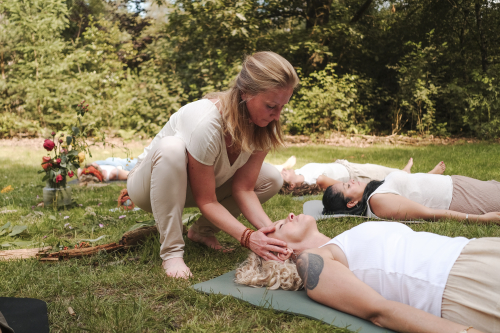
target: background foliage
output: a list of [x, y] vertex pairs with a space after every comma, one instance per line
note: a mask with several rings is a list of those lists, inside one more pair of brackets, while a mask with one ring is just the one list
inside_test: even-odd
[[381, 134], [404, 133], [408, 134], [469, 135], [487, 138], [500, 136], [499, 80], [500, 76], [500, 2], [493, 0], [390, 0], [247, 0], [153, 0], [24, 0], [10, 1], [0, 0], [0, 137], [9, 137], [21, 133], [25, 135], [46, 135], [46, 129], [62, 130], [75, 120], [69, 110], [84, 98], [93, 108], [88, 122], [112, 129], [124, 138], [139, 135], [145, 137], [155, 135], [177, 109], [211, 91], [225, 89], [237, 72], [244, 55], [263, 50], [275, 51], [290, 60], [302, 77], [302, 84], [283, 116], [285, 130], [292, 134], [327, 135], [333, 131]]

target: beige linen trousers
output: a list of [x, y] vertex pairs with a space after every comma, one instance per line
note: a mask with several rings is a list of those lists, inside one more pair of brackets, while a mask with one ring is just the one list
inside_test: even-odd
[[[144, 160], [140, 161], [131, 171], [128, 176], [127, 185], [128, 193], [135, 205], [146, 211], [153, 213], [160, 235], [160, 257], [165, 260], [177, 257], [183, 257], [184, 251], [184, 241], [182, 235], [182, 213], [184, 207], [197, 207], [188, 179], [187, 168], [188, 159], [185, 142], [174, 136], [169, 136], [163, 138], [153, 147]], [[275, 195], [282, 186], [283, 181], [280, 174], [274, 166], [264, 163], [262, 166], [254, 190], [262, 204]], [[242, 213], [232, 196], [232, 177], [216, 189], [217, 200], [236, 218]], [[203, 216], [196, 221], [192, 227], [195, 231], [204, 236], [212, 236], [221, 230]]]

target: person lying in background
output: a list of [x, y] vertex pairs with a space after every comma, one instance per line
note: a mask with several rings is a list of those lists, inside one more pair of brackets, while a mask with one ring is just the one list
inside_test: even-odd
[[372, 181], [368, 184], [352, 180], [348, 182], [338, 182], [328, 187], [323, 196], [323, 214], [340, 214], [363, 215], [385, 219], [404, 220], [420, 219], [434, 221], [445, 219], [452, 219], [462, 221], [471, 221], [481, 223], [500, 223], [500, 202], [499, 198], [500, 188], [500, 182], [494, 181], [483, 181], [463, 176], [453, 175], [453, 176], [419, 173], [411, 174], [401, 171], [390, 173], [383, 181]]
[[[351, 180], [367, 183], [373, 180], [382, 180], [389, 174], [395, 171], [402, 171], [397, 169], [369, 163], [363, 164], [353, 163], [340, 159], [332, 163], [309, 163], [299, 169], [294, 170], [288, 167], [295, 164], [295, 158], [293, 155], [284, 165], [281, 172], [284, 183], [280, 194], [292, 194], [296, 195], [313, 194], [321, 193], [329, 186], [334, 184], [339, 181], [344, 182]], [[435, 174], [442, 174], [446, 168], [445, 163], [441, 161], [428, 173]], [[410, 174], [413, 164], [413, 160], [411, 157], [407, 164], [402, 170]], [[276, 167], [280, 169], [281, 165]]]
[[[82, 169], [79, 168], [77, 171], [77, 175], [80, 180], [82, 174], [91, 174], [96, 177], [98, 181], [106, 181], [104, 182], [115, 180], [127, 180], [129, 172], [130, 172], [137, 162], [137, 159], [119, 158], [114, 157], [110, 157], [105, 160], [94, 161], [91, 165], [94, 169], [89, 169], [89, 165]], [[96, 170], [100, 173], [102, 177], [101, 177], [94, 171]]]
[[416, 232], [404, 224], [395, 222], [365, 222], [331, 239], [318, 231], [317, 224], [313, 217], [305, 215], [295, 216], [292, 212], [286, 219], [275, 222], [276, 231], [267, 235], [287, 243], [287, 254], [278, 254], [279, 258], [286, 262], [266, 261], [252, 253], [236, 271], [235, 282], [256, 287], [268, 287], [272, 289], [298, 290], [303, 286], [311, 299], [327, 306], [370, 321], [378, 326], [401, 332], [455, 333], [500, 332], [500, 308], [498, 304], [500, 291], [500, 237], [469, 239], [462, 237], [453, 238], [426, 232]]

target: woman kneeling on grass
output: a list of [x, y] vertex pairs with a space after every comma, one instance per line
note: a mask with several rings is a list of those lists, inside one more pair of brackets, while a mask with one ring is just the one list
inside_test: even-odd
[[287, 254], [277, 254], [285, 263], [270, 261], [265, 262], [253, 253], [236, 271], [236, 283], [254, 286], [268, 286], [274, 289], [298, 290], [302, 285], [310, 298], [325, 305], [370, 321], [378, 326], [402, 332], [470, 333], [475, 332], [500, 332], [500, 324], [500, 238], [469, 239], [462, 237], [451, 238], [427, 232], [416, 232], [403, 224], [395, 222], [365, 222], [331, 239], [318, 231], [315, 219], [310, 216], [289, 214], [287, 218], [276, 222], [276, 231], [268, 235], [288, 243]]
[[324, 214], [340, 214], [363, 215], [387, 219], [404, 220], [421, 219], [433, 221], [443, 219], [466, 220], [477, 222], [500, 222], [500, 182], [494, 181], [482, 181], [463, 176], [449, 176], [423, 173], [409, 174], [405, 172], [393, 172], [386, 177], [384, 181], [373, 181], [367, 184], [350, 180], [346, 183], [338, 182], [327, 188], [323, 197]]
[[[127, 189], [133, 202], [142, 209], [153, 213], [160, 235], [160, 256], [163, 260], [163, 268], [168, 276], [187, 278], [192, 273], [183, 261], [184, 249], [182, 213], [184, 207], [198, 207], [203, 215], [189, 230], [188, 238], [218, 250], [223, 248], [214, 235], [221, 229], [242, 242], [260, 256], [270, 259], [278, 259], [272, 252], [284, 252], [285, 242], [270, 238], [265, 235], [274, 230], [273, 224], [260, 205], [277, 194], [282, 185], [282, 179], [275, 167], [262, 163], [268, 151], [283, 146], [282, 134], [279, 120], [282, 107], [288, 103], [299, 80], [293, 67], [287, 60], [273, 52], [260, 52], [246, 58], [233, 85], [229, 90], [209, 95], [204, 99], [186, 105], [174, 114], [152, 142], [138, 158], [137, 164], [128, 175]], [[242, 213], [259, 231], [252, 233], [236, 219]]]

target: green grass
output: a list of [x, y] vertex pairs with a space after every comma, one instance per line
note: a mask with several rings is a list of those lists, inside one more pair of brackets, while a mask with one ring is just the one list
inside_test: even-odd
[[[288, 332], [348, 332], [348, 329], [335, 329], [317, 321], [254, 307], [230, 297], [199, 294], [188, 287], [193, 284], [211, 279], [235, 268], [248, 255], [248, 250], [240, 248], [238, 242], [221, 232], [218, 237], [223, 242], [234, 246], [236, 250], [230, 254], [222, 254], [186, 240], [185, 259], [195, 277], [188, 281], [166, 278], [160, 267], [158, 238], [149, 239], [147, 243], [127, 252], [102, 254], [92, 257], [52, 263], [43, 263], [33, 259], [0, 263], [0, 296], [40, 298], [48, 303], [51, 332], [164, 332], [168, 331], [201, 332], [245, 332], [249, 331]], [[23, 240], [38, 245], [66, 245], [71, 247], [80, 239], [108, 235], [99, 244], [119, 240], [122, 234], [138, 221], [152, 219], [151, 215], [141, 211], [132, 213], [110, 212], [116, 205], [116, 200], [122, 187], [115, 185], [94, 189], [73, 187], [73, 197], [80, 206], [68, 210], [56, 211], [40, 208], [31, 209], [41, 200], [43, 185], [37, 172], [43, 151], [17, 147], [0, 147], [0, 189], [11, 184], [16, 190], [0, 195], [0, 211], [16, 209], [16, 213], [0, 213], [0, 227], [9, 221], [13, 225], [27, 225], [27, 230], [16, 237], [0, 236], [0, 244]], [[282, 163], [291, 155], [298, 156], [297, 168], [309, 162], [329, 162], [339, 158], [345, 158], [352, 162], [381, 164], [402, 169], [411, 156], [415, 161], [413, 172], [427, 172], [443, 159], [447, 165], [446, 174], [460, 174], [484, 180], [493, 179], [500, 180], [500, 145], [483, 143], [450, 146], [345, 148], [320, 146], [291, 148], [269, 156], [268, 162]], [[500, 236], [500, 226], [489, 226], [446, 221], [439, 223], [427, 223], [410, 226], [416, 230], [423, 230], [445, 235], [473, 237]], [[276, 196], [264, 205], [265, 210], [273, 220], [283, 218], [290, 212], [301, 213], [303, 201], [294, 200], [290, 197]], [[360, 219], [346, 218], [318, 222], [319, 230], [329, 236], [333, 236], [364, 221]], [[98, 150], [93, 159], [100, 159], [110, 156], [110, 152]], [[91, 207], [97, 215], [85, 215], [87, 207]], [[77, 316], [70, 316], [67, 309], [71, 305]], [[131, 151], [136, 157], [140, 150]], [[69, 222], [72, 229], [63, 226]]]

